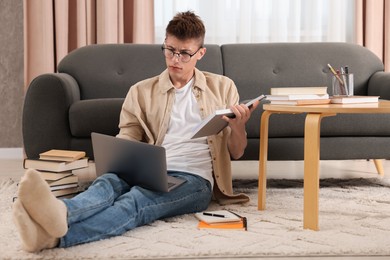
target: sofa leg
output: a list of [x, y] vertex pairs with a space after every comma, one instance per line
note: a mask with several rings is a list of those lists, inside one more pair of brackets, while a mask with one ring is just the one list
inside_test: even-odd
[[383, 163], [381, 159], [375, 159], [373, 160], [378, 173], [380, 176], [384, 176], [384, 174]]

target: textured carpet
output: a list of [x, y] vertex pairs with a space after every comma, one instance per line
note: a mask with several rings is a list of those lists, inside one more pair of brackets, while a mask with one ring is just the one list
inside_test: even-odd
[[251, 201], [246, 205], [234, 205], [223, 207], [214, 204], [210, 205], [210, 209], [218, 209], [225, 208], [246, 216], [248, 220], [248, 231], [208, 230], [197, 230], [197, 221], [192, 214], [158, 221], [146, 226], [127, 232], [122, 236], [65, 249], [47, 250], [38, 254], [30, 254], [21, 250], [19, 240], [11, 216], [12, 199], [17, 188], [13, 181], [0, 181], [0, 259], [105, 259], [109, 258], [134, 259], [165, 258], [176, 259], [260, 257], [265, 256], [322, 256], [390, 255], [390, 181], [385, 179], [356, 179], [342, 180], [329, 179], [321, 181], [320, 198], [320, 231], [302, 230], [303, 206], [302, 180], [269, 180], [267, 192], [267, 211], [257, 211], [257, 181], [235, 181], [236, 190], [245, 192], [250, 195]]

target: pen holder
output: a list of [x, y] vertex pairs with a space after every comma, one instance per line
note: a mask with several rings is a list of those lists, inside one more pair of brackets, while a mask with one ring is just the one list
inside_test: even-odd
[[354, 94], [354, 76], [351, 72], [350, 74], [342, 74], [332, 75], [332, 95], [335, 96], [353, 96]]

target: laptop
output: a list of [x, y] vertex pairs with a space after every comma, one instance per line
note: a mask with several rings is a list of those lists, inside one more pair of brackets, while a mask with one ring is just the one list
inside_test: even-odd
[[184, 183], [186, 180], [167, 175], [166, 157], [165, 148], [141, 142], [126, 140], [124, 139], [98, 133], [92, 133], [91, 135], [97, 176], [107, 173], [113, 173], [117, 175], [131, 186], [140, 186], [144, 188], [162, 192], [168, 192]]

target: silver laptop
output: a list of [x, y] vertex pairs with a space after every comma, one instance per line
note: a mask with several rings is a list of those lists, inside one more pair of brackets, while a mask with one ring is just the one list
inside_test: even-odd
[[167, 174], [166, 157], [165, 148], [141, 142], [131, 141], [116, 137], [97, 133], [92, 133], [91, 135], [97, 176], [107, 173], [115, 173], [122, 179], [127, 182], [130, 186], [138, 186], [157, 191], [168, 192], [184, 183], [185, 179], [176, 178]]

